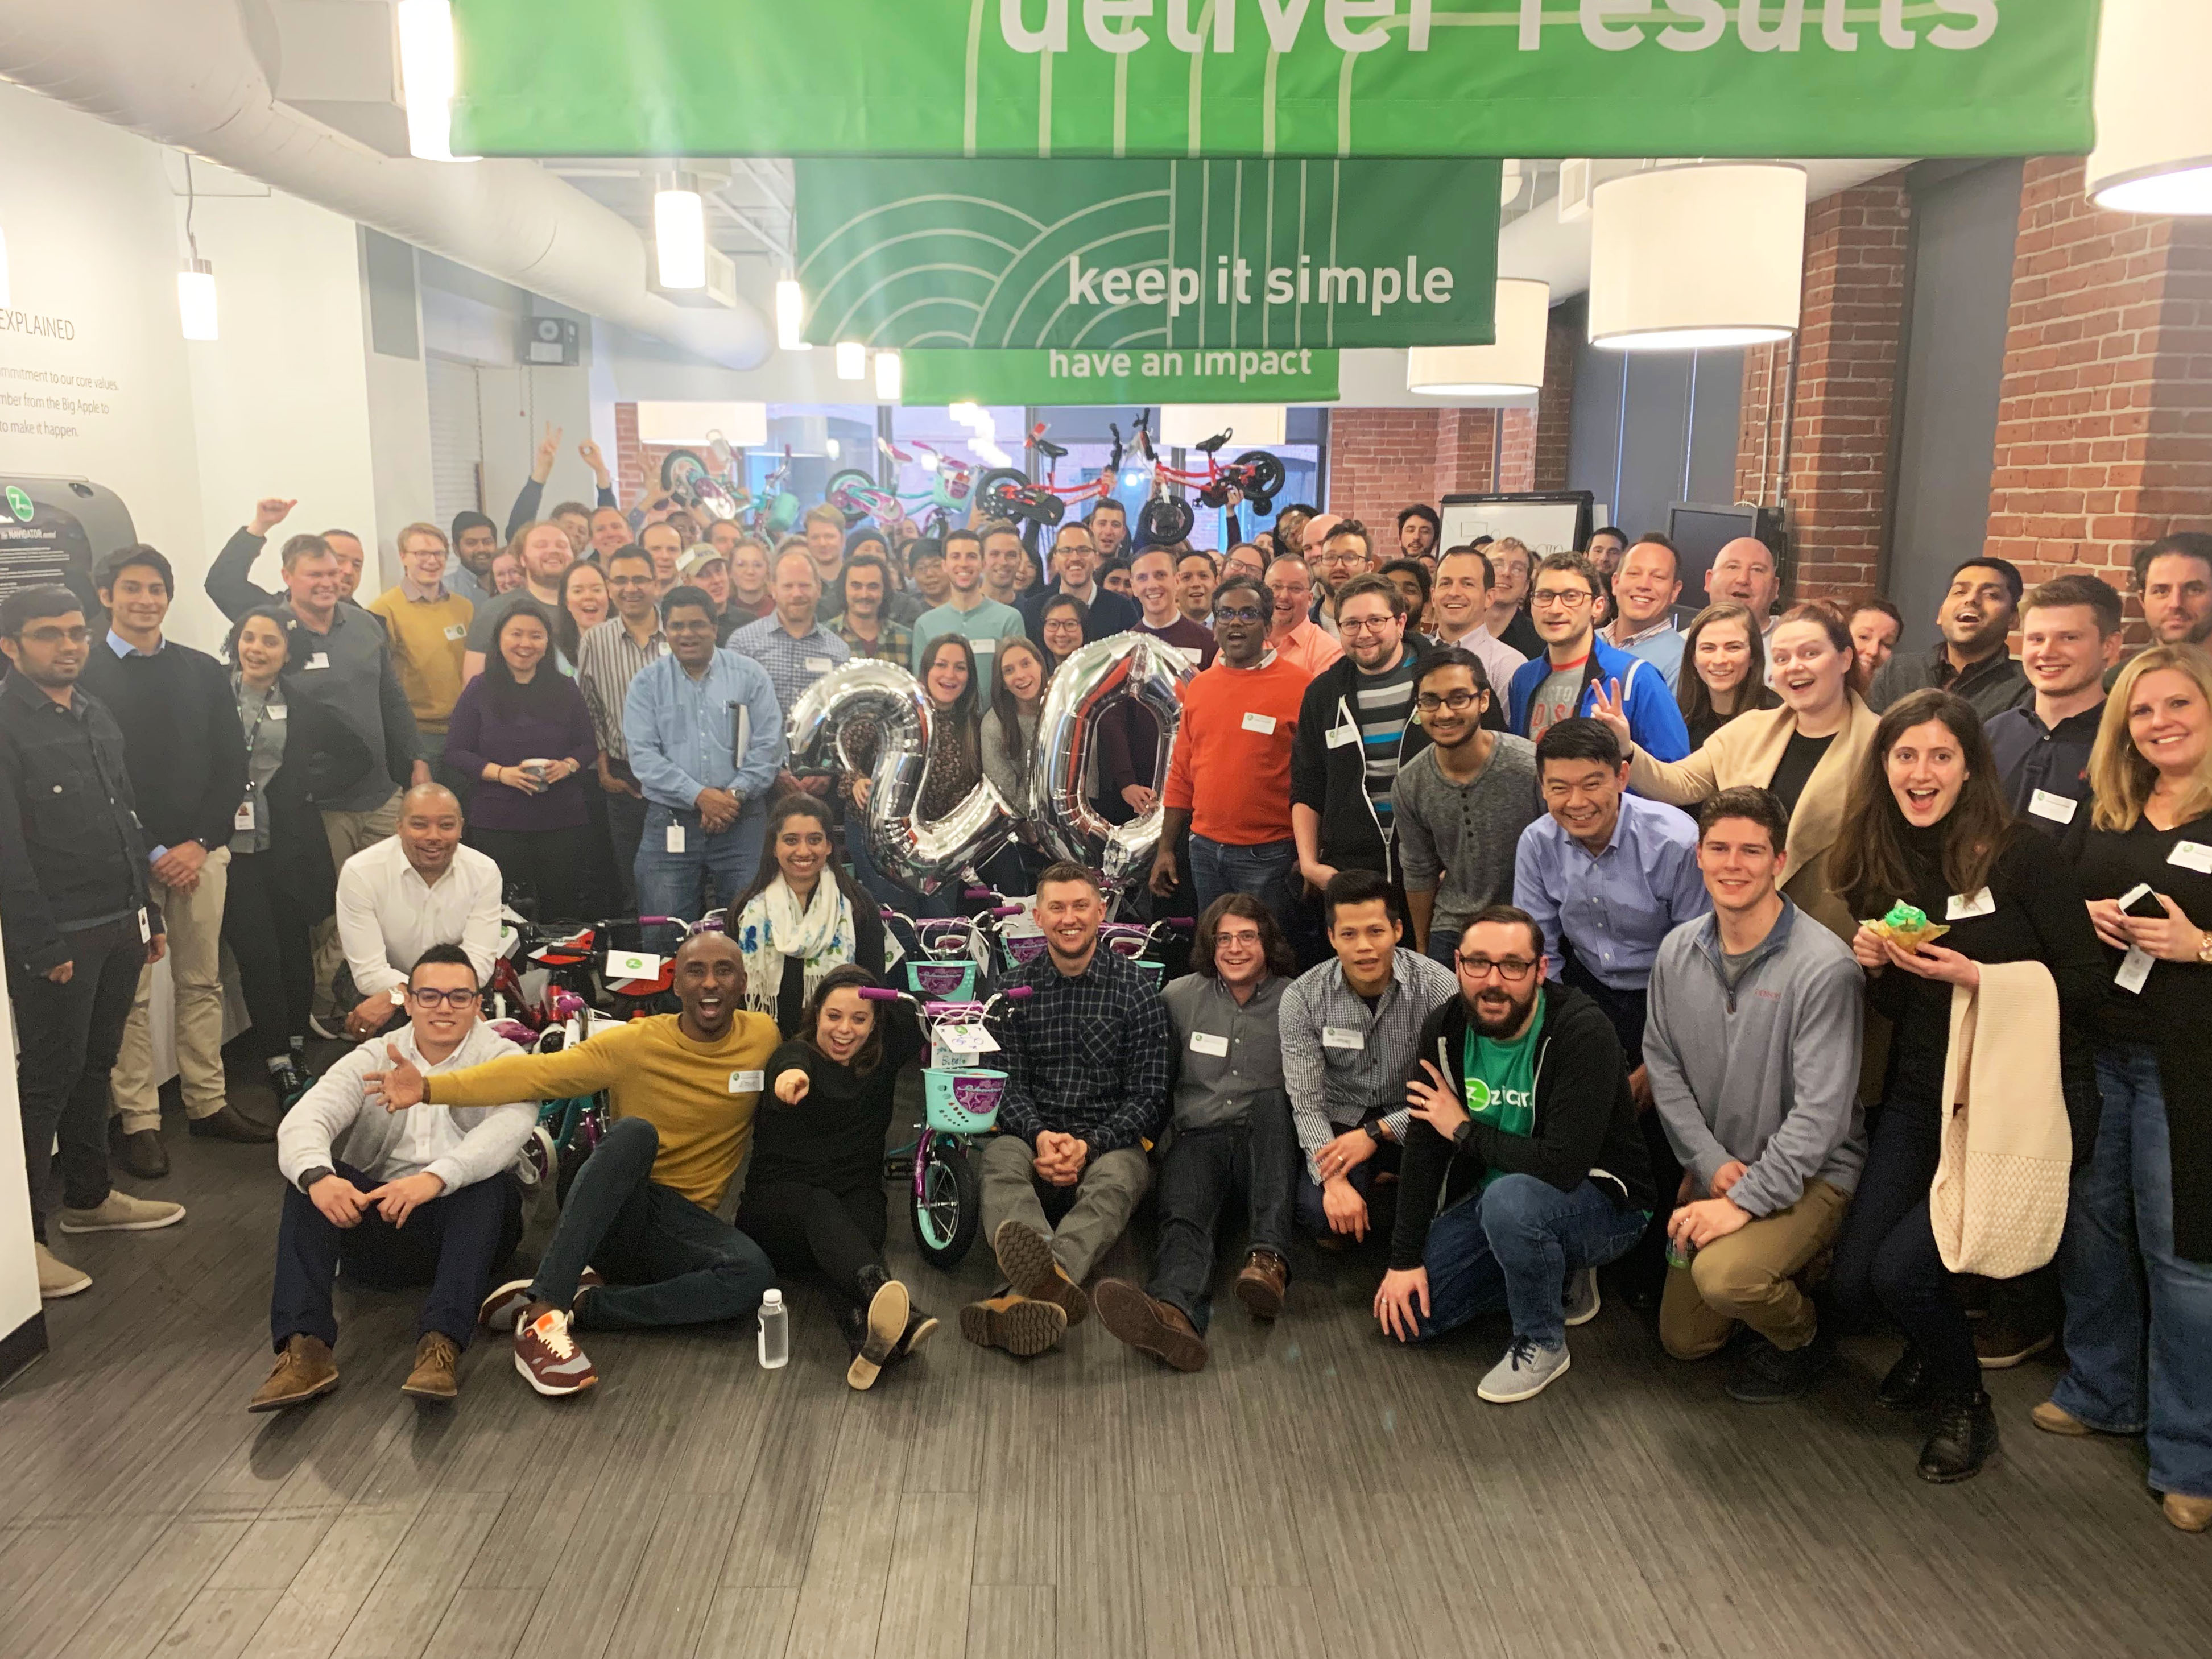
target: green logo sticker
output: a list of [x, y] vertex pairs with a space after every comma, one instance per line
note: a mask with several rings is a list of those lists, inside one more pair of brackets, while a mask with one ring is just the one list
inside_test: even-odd
[[34, 516], [35, 506], [29, 495], [17, 486], [9, 485], [5, 491], [8, 505], [18, 520], [27, 522]]
[[1485, 1081], [1477, 1077], [1468, 1081], [1469, 1110], [1473, 1113], [1480, 1113], [1490, 1106], [1492, 1091]]

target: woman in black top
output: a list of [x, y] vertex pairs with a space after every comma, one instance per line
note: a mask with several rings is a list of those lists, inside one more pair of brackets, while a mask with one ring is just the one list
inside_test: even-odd
[[2062, 1079], [2079, 1158], [2093, 1143], [2095, 1110], [2092, 1023], [2105, 994], [2106, 974], [2070, 867], [2048, 841], [2012, 819], [1980, 722], [1971, 705], [1953, 693], [1931, 690], [1911, 694], [1884, 714], [1855, 782], [1829, 873], [1858, 918], [1880, 918], [1899, 901], [1914, 905], [1951, 931], [1909, 953], [1863, 925], [1851, 941], [1854, 955], [1869, 974], [1869, 1002], [1894, 1024], [1883, 1100], [1873, 1119], [1869, 1153], [1836, 1253], [1829, 1294], [1847, 1324], [1866, 1324], [1885, 1312], [1905, 1329], [1909, 1346], [1877, 1389], [1877, 1402], [1895, 1410], [1934, 1407], [1937, 1425], [1917, 1463], [1923, 1479], [1948, 1483], [1975, 1474], [1995, 1449], [1998, 1436], [1955, 1277], [1942, 1264], [1930, 1222], [1928, 1193], [1940, 1158], [1953, 987], [1978, 987], [1981, 964], [2038, 960], [2052, 973], [2059, 1006]]
[[1781, 701], [1766, 683], [1766, 665], [1763, 638], [1747, 606], [1725, 600], [1701, 610], [1685, 630], [1682, 658], [1675, 691], [1693, 751], [1714, 732], [1744, 711], [1776, 707]]
[[2212, 1006], [2212, 659], [2193, 647], [2156, 646], [2132, 659], [2107, 700], [2089, 767], [2095, 802], [2079, 845], [2078, 875], [2115, 988], [2104, 1008], [2095, 1065], [2104, 1106], [2093, 1158], [2075, 1176], [2061, 1257], [2069, 1370], [2033, 1419], [2056, 1434], [2146, 1433], [2150, 1480], [2174, 1526], [2197, 1532], [2212, 1526], [2212, 1044], [2205, 1024]]
[[839, 1318], [855, 1354], [847, 1380], [857, 1390], [871, 1387], [885, 1363], [909, 1356], [936, 1328], [935, 1319], [912, 1304], [905, 1285], [889, 1277], [881, 1255], [886, 1231], [886, 1199], [881, 1169], [899, 1072], [922, 1047], [919, 1024], [903, 1005], [869, 1002], [858, 993], [879, 982], [863, 969], [845, 966], [823, 978], [806, 1008], [805, 1035], [780, 1047], [766, 1066], [770, 1085], [755, 1117], [750, 1164], [735, 1225], [765, 1249], [782, 1275], [815, 1267], [848, 1304]]

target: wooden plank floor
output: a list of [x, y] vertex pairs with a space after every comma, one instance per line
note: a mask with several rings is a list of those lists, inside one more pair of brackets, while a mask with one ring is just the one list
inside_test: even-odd
[[[1211, 1368], [1188, 1378], [1139, 1361], [1091, 1322], [1058, 1352], [1026, 1364], [966, 1346], [949, 1316], [989, 1285], [985, 1249], [951, 1277], [919, 1268], [896, 1219], [893, 1262], [948, 1326], [921, 1358], [861, 1396], [842, 1386], [843, 1354], [819, 1291], [795, 1286], [793, 1363], [761, 1372], [748, 1329], [592, 1338], [602, 1386], [567, 1403], [532, 1396], [491, 1341], [466, 1356], [458, 1407], [422, 1410], [396, 1392], [411, 1352], [411, 1297], [342, 1294], [341, 1389], [304, 1411], [270, 1419], [242, 1410], [269, 1364], [264, 1325], [277, 1191], [265, 1150], [191, 1143], [172, 1124], [176, 1171], [160, 1188], [192, 1210], [174, 1231], [68, 1242], [95, 1287], [47, 1310], [55, 1352], [0, 1395], [0, 1644], [11, 1659], [244, 1656], [248, 1659], [681, 1659], [681, 1656], [1223, 1659], [1456, 1659], [1456, 1656], [1975, 1656], [2202, 1651], [2212, 1624], [2212, 1542], [2168, 1528], [2146, 1491], [2139, 1443], [2052, 1440], [2026, 1422], [2054, 1374], [2039, 1363], [1996, 1377], [2004, 1452], [1982, 1479], [1943, 1491], [1913, 1478], [1914, 1432], [1871, 1407], [1870, 1382], [1894, 1350], [1860, 1345], [1814, 1399], [1765, 1411], [1729, 1403], [1715, 1368], [1667, 1362], [1642, 1317], [1616, 1301], [1573, 1339], [1574, 1372], [1534, 1403], [1492, 1408], [1473, 1395], [1504, 1333], [1486, 1325], [1431, 1352], [1395, 1352], [1365, 1316], [1376, 1266], [1361, 1259], [1309, 1263], [1279, 1326], [1261, 1329], [1224, 1297]], [[1126, 1240], [1108, 1270], [1137, 1261]]]

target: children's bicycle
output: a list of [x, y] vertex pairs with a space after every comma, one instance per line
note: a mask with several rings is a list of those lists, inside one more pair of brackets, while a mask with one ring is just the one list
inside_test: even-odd
[[1206, 458], [1204, 471], [1171, 467], [1158, 459], [1146, 425], [1140, 418], [1135, 432], [1138, 447], [1151, 471], [1152, 494], [1138, 515], [1137, 533], [1139, 542], [1153, 545], [1172, 544], [1188, 538], [1196, 518], [1188, 501], [1167, 493], [1170, 483], [1194, 489], [1200, 503], [1211, 507], [1223, 507], [1236, 499], [1249, 502], [1256, 514], [1267, 515], [1288, 475], [1281, 459], [1264, 449], [1241, 453], [1224, 466], [1217, 457], [1234, 433], [1228, 428], [1192, 447]]
[[864, 1000], [884, 1004], [904, 1003], [915, 1008], [930, 1035], [932, 1064], [923, 1069], [925, 1116], [916, 1142], [890, 1155], [893, 1160], [911, 1157], [910, 1212], [917, 1248], [931, 1266], [951, 1270], [966, 1256], [981, 1224], [981, 1187], [974, 1143], [994, 1131], [1007, 1074], [977, 1063], [997, 1045], [987, 1030], [1006, 1001], [1024, 1000], [1032, 994], [1028, 987], [1015, 987], [981, 1001], [928, 1001], [889, 988], [865, 988], [859, 994]]
[[1060, 486], [1056, 483], [1056, 465], [1070, 451], [1045, 439], [1046, 423], [1039, 422], [1031, 428], [1027, 446], [1047, 459], [1047, 476], [1042, 483], [1031, 483], [1022, 471], [1001, 468], [984, 474], [978, 486], [980, 502], [987, 516], [1048, 527], [1060, 524], [1070, 509], [1110, 496], [1124, 457], [1124, 446], [1117, 425], [1109, 425], [1114, 439], [1109, 459], [1099, 476], [1085, 483]]

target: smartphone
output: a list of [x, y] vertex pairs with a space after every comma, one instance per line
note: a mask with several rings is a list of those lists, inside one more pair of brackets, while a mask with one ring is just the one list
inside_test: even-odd
[[2156, 895], [2148, 884], [2140, 884], [2119, 898], [2118, 904], [2124, 915], [2141, 919], [2162, 919], [2167, 914]]

